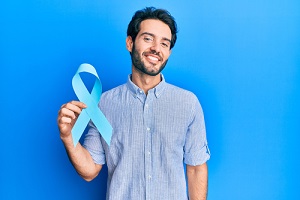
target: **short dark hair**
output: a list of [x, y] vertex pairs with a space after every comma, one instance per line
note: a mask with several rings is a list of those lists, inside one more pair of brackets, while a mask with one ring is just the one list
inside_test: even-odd
[[170, 48], [171, 50], [174, 46], [177, 38], [177, 25], [174, 18], [167, 10], [161, 9], [157, 9], [154, 7], [147, 7], [143, 9], [136, 11], [130, 22], [128, 26], [127, 32], [127, 36], [131, 36], [131, 37], [134, 43], [135, 40], [137, 35], [140, 30], [140, 25], [142, 21], [149, 19], [156, 19], [161, 21], [164, 23], [169, 26], [172, 35]]

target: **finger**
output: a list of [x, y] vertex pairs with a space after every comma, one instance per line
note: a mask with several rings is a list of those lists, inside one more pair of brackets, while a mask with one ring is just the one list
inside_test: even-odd
[[[80, 114], [82, 109], [84, 108], [77, 106], [77, 104], [78, 103], [74, 104], [71, 102], [68, 103], [63, 107], [74, 112], [78, 114]], [[64, 108], [60, 109], [63, 110], [63, 109]], [[80, 103], [82, 102], [77, 102]]]
[[64, 116], [59, 119], [59, 124], [70, 124], [72, 121], [73, 120], [69, 117]]
[[82, 103], [84, 102], [76, 101], [71, 101], [70, 103], [75, 105], [81, 108], [82, 109], [87, 107], [86, 104]]
[[76, 117], [75, 113], [71, 110], [67, 108], [62, 108], [60, 111], [59, 116], [65, 116], [69, 117], [73, 119], [77, 118]]

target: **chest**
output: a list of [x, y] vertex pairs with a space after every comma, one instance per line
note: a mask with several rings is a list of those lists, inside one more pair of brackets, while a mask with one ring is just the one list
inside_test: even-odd
[[168, 99], [147, 98], [143, 100], [135, 99], [128, 101], [119, 102], [112, 106], [115, 110], [109, 114], [110, 121], [113, 127], [112, 144], [118, 145], [123, 149], [126, 147], [134, 148], [135, 147], [141, 149], [148, 143], [153, 146], [163, 146], [170, 149], [178, 148], [182, 148], [184, 144], [186, 133], [188, 128], [191, 110], [185, 105], [185, 102], [181, 102], [175, 101], [170, 98]]

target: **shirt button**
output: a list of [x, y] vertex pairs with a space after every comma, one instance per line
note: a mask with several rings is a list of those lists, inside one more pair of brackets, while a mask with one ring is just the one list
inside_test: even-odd
[[147, 131], [150, 131], [150, 129], [151, 128], [147, 127]]
[[145, 104], [145, 107], [148, 108], [148, 104]]
[[150, 174], [148, 177], [150, 180], [152, 178]]
[[143, 91], [141, 90], [139, 90], [139, 93], [143, 93]]
[[148, 155], [152, 154], [150, 153], [152, 152], [148, 151]]

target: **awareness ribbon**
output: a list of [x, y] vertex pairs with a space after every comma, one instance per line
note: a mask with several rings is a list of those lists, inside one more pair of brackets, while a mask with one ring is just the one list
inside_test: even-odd
[[[94, 124], [108, 145], [110, 145], [110, 141], [112, 133], [112, 127], [104, 115], [101, 111], [98, 106], [102, 92], [102, 85], [97, 73], [95, 69], [92, 65], [88, 64], [81, 64], [78, 69], [72, 80], [72, 85], [75, 93], [80, 101], [86, 104], [87, 108], [83, 109], [78, 117], [78, 118], [72, 129], [73, 144], [76, 146], [86, 127], [90, 120], [92, 120]], [[82, 80], [79, 74], [83, 72], [90, 73], [96, 77], [95, 83], [91, 92], [89, 92]]]

